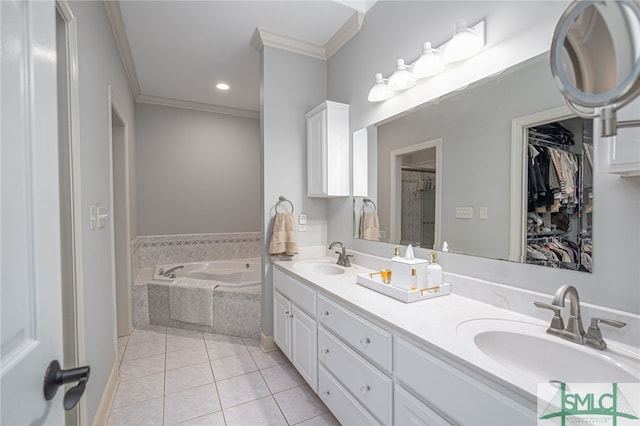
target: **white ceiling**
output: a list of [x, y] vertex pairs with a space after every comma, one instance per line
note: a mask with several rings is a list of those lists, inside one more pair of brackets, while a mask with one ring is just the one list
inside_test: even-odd
[[[364, 16], [356, 11], [364, 12], [374, 3], [370, 0], [352, 1], [347, 0], [335, 1], [326, 0], [252, 1], [140, 1], [120, 0], [120, 17], [114, 11], [112, 2], [107, 2], [107, 7], [125, 63], [129, 54], [129, 77], [139, 100], [171, 104], [197, 103], [243, 113], [259, 111], [259, 52], [250, 44], [257, 28], [270, 37], [317, 49], [321, 52], [327, 51], [327, 45], [335, 42], [336, 34], [356, 18]], [[215, 89], [215, 84], [222, 81], [231, 85], [231, 90], [224, 92]], [[120, 18], [120, 32], [117, 24]], [[352, 31], [347, 39], [356, 32]]]

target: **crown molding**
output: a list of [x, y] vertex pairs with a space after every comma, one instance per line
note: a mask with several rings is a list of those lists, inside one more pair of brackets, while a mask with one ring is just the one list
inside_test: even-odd
[[309, 43], [285, 36], [260, 28], [256, 28], [250, 44], [258, 51], [262, 51], [264, 46], [269, 46], [320, 59], [326, 60], [327, 58], [324, 47], [315, 44]]
[[331, 58], [341, 48], [359, 32], [363, 23], [365, 15], [360, 12], [355, 12], [324, 46], [325, 53], [327, 58]]
[[116, 42], [125, 70], [134, 98], [138, 98], [141, 94], [141, 90], [133, 57], [122, 16], [120, 8], [120, 4], [118, 0], [103, 0]]
[[223, 114], [247, 118], [259, 119], [260, 115], [259, 111], [248, 110], [221, 106], [210, 104], [180, 100], [169, 98], [145, 95], [139, 95], [136, 100], [138, 103], [143, 103], [180, 108], [208, 112]]

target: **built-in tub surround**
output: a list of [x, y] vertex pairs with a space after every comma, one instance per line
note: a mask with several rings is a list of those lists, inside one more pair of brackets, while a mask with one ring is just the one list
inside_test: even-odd
[[[168, 283], [152, 283], [155, 265], [170, 265], [217, 261], [235, 259], [243, 265], [247, 262], [254, 263], [259, 262], [261, 238], [259, 232], [242, 233], [197, 234], [189, 235], [141, 236], [132, 241], [133, 284], [132, 289], [133, 321], [135, 326], [153, 323], [220, 333], [225, 333], [246, 337], [256, 337], [260, 330], [260, 296], [261, 286], [250, 286], [245, 289], [214, 289], [214, 303], [218, 309], [214, 316], [215, 331], [198, 326], [173, 322], [168, 315]], [[234, 316], [238, 321], [233, 323]]]
[[[602, 331], [609, 346], [606, 353], [585, 346], [577, 345], [544, 333], [551, 320], [552, 313], [534, 307], [534, 301], [551, 302], [554, 296], [495, 284], [473, 278], [444, 272], [444, 280], [452, 284], [452, 295], [410, 304], [405, 304], [357, 285], [355, 281], [355, 274], [387, 267], [389, 260], [352, 251], [354, 268], [352, 272], [336, 275], [327, 275], [308, 273], [295, 267], [295, 262], [277, 262], [276, 267], [317, 289], [319, 295], [324, 295], [370, 318], [399, 337], [407, 339], [443, 355], [444, 359], [452, 359], [452, 365], [461, 365], [483, 376], [489, 377], [521, 399], [525, 405], [534, 408], [537, 382], [529, 372], [518, 372], [503, 363], [498, 362], [479, 349], [472, 339], [480, 330], [475, 329], [473, 334], [461, 324], [490, 319], [501, 326], [509, 325], [508, 329], [493, 331], [499, 333], [515, 332], [526, 335], [534, 330], [537, 337], [530, 342], [541, 341], [540, 354], [548, 347], [562, 344], [567, 349], [566, 354], [576, 354], [576, 359], [589, 356], [592, 361], [600, 356], [616, 356], [627, 357], [626, 370], [631, 372], [629, 376], [640, 380], [640, 316], [585, 303], [581, 304], [583, 321], [589, 321], [591, 317], [607, 318], [627, 323], [626, 327], [619, 329], [608, 327]], [[569, 377], [580, 378], [577, 366]], [[568, 318], [568, 307], [562, 311], [563, 318]], [[535, 353], [535, 345], [531, 344], [527, 349]]]

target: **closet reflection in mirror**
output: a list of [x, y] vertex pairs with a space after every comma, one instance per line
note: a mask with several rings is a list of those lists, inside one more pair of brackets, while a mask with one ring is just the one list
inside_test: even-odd
[[[592, 208], [587, 213], [586, 207], [593, 198], [584, 179], [590, 171], [582, 168], [587, 158], [583, 151], [587, 132], [592, 127], [589, 121], [578, 130], [574, 125], [563, 123], [574, 135], [574, 143], [569, 150], [577, 156], [571, 159], [579, 166], [573, 176], [563, 172], [564, 185], [559, 188], [573, 192], [573, 206], [551, 203], [551, 210], [543, 212], [538, 204], [530, 213], [528, 190], [528, 128], [567, 119], [572, 116], [554, 85], [550, 71], [547, 53], [466, 88], [367, 128], [368, 146], [368, 198], [375, 202], [378, 231], [373, 233], [379, 241], [430, 248], [441, 249], [446, 241], [449, 251], [482, 257], [528, 263], [529, 238], [554, 238], [561, 241], [570, 239], [575, 250], [570, 253], [561, 248], [543, 252], [550, 256], [554, 251], [560, 257], [531, 259], [531, 263], [554, 267], [588, 271]], [[363, 212], [372, 210], [363, 204], [363, 197], [354, 197], [354, 234], [358, 239], [364, 235], [361, 228]], [[415, 152], [434, 148], [438, 165], [432, 167], [433, 160], [411, 160]], [[544, 197], [555, 197], [558, 187], [552, 185], [544, 190]], [[412, 172], [409, 169], [435, 169], [435, 178], [428, 173]], [[536, 227], [528, 228], [529, 213], [536, 214]], [[568, 216], [568, 225], [558, 225], [564, 217], [560, 213]], [[403, 185], [402, 167], [406, 169]], [[535, 120], [521, 119], [533, 115]]]

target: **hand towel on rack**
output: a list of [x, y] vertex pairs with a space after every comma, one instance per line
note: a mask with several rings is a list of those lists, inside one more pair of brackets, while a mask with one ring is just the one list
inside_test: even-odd
[[286, 213], [276, 212], [274, 219], [269, 247], [269, 255], [281, 255], [292, 256], [298, 253], [297, 236], [295, 226], [294, 217], [292, 213]]
[[209, 326], [213, 326], [213, 291], [219, 282], [186, 278], [177, 278], [169, 287], [169, 309], [171, 319], [194, 324]]
[[379, 221], [378, 217], [377, 212], [366, 212], [366, 211], [362, 214], [360, 230], [362, 239], [370, 240], [379, 241], [381, 236], [379, 226]]

